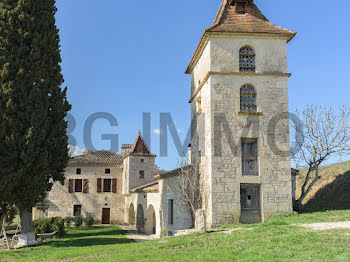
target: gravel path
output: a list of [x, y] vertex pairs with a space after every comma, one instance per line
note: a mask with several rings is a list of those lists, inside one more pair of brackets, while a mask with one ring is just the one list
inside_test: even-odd
[[297, 224], [300, 226], [310, 228], [316, 230], [323, 230], [340, 229], [350, 229], [350, 221], [347, 221], [343, 222], [333, 222], [321, 223], [303, 224]]

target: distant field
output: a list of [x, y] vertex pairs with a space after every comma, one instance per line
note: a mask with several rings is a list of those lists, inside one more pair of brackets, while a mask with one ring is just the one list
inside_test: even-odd
[[[350, 162], [345, 162], [332, 165], [322, 168], [320, 173], [322, 177], [315, 185], [309, 195], [304, 202], [307, 211], [326, 210], [335, 210], [350, 209]], [[297, 190], [296, 194], [299, 198], [301, 188], [306, 172], [302, 171], [299, 178], [297, 180]]]
[[238, 228], [242, 229], [229, 234], [219, 233], [195, 234], [184, 236], [167, 238], [167, 243], [162, 243], [158, 240], [140, 243], [136, 243], [126, 238], [123, 231], [116, 227], [70, 228], [66, 237], [49, 242], [40, 247], [0, 252], [0, 261], [129, 261], [267, 261], [296, 261], [300, 262], [319, 261], [350, 261], [350, 229], [319, 231], [315, 231], [298, 226], [299, 223], [350, 221], [350, 211], [330, 211], [298, 215], [280, 216], [272, 218], [266, 223], [254, 225], [228, 225], [224, 228]]

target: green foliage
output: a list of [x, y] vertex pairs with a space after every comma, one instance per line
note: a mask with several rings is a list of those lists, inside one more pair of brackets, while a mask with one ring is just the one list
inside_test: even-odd
[[30, 211], [33, 206], [45, 198], [47, 191], [51, 189], [54, 181], [64, 182], [64, 170], [69, 159], [68, 152], [68, 138], [66, 134], [67, 123], [65, 119], [67, 112], [71, 109], [66, 97], [66, 89], [60, 89], [64, 81], [61, 72], [61, 62], [58, 30], [55, 24], [55, 0], [2, 0], [0, 4], [0, 119], [0, 205], [16, 205], [20, 211]]
[[51, 233], [57, 231], [57, 234], [60, 236], [64, 236], [66, 232], [65, 233], [64, 219], [59, 217], [50, 218], [46, 218], [46, 217], [39, 220], [34, 221], [34, 230], [35, 234]]
[[85, 219], [84, 217], [84, 221], [85, 225], [90, 227], [94, 225], [94, 220], [93, 216], [89, 213], [87, 213]]
[[74, 221], [75, 227], [80, 227], [83, 223], [83, 218], [80, 214], [79, 216], [75, 216], [73, 219]]
[[74, 219], [73, 217], [67, 217], [63, 220], [65, 220], [65, 225], [66, 227], [70, 227]]

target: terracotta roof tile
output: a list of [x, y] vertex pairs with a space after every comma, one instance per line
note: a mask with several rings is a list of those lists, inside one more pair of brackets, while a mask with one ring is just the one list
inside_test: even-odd
[[257, 33], [280, 34], [285, 35], [293, 39], [296, 33], [292, 31], [276, 26], [269, 22], [266, 18], [260, 11], [255, 4], [248, 5], [246, 14], [240, 14], [236, 13], [235, 8], [230, 3], [230, 1], [224, 0], [222, 3], [223, 7], [221, 7], [212, 27], [205, 30], [208, 32], [218, 32], [241, 33]]
[[84, 164], [88, 165], [97, 164], [117, 164], [119, 165], [123, 163], [123, 159], [121, 155], [110, 151], [104, 150], [100, 151], [92, 152], [88, 152], [83, 155], [77, 156], [70, 159], [68, 164], [73, 164], [71, 165], [80, 164]]
[[236, 13], [235, 8], [232, 4], [232, 0], [223, 0], [220, 7], [213, 24], [211, 27], [206, 29], [186, 71], [187, 75], [191, 73], [199, 58], [210, 36], [210, 35], [223, 34], [265, 34], [285, 37], [288, 42], [296, 35], [296, 32], [271, 24], [268, 20], [261, 12], [252, 0], [246, 0], [249, 2], [245, 14]]
[[148, 192], [146, 193], [154, 192], [158, 192], [159, 190], [159, 182], [158, 180], [155, 180], [148, 182], [145, 184], [137, 187], [130, 190], [131, 193], [142, 192]]
[[151, 153], [145, 142], [142, 137], [140, 132], [139, 130], [138, 136], [135, 141], [133, 145], [132, 145], [130, 149], [129, 154], [140, 155], [155, 156], [155, 155]]

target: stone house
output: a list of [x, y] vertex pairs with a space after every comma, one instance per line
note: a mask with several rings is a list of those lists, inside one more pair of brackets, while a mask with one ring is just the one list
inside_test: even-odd
[[[198, 167], [202, 182], [205, 186], [205, 201], [202, 206], [205, 210], [207, 227], [214, 227], [229, 223], [250, 223], [261, 222], [273, 215], [290, 213], [292, 209], [292, 184], [290, 158], [288, 107], [288, 78], [292, 75], [287, 72], [287, 43], [292, 40], [296, 33], [271, 24], [251, 0], [223, 0], [212, 26], [205, 30], [186, 72], [191, 75], [191, 93], [192, 137], [190, 155], [190, 165]], [[156, 173], [155, 156], [149, 149], [139, 133], [134, 144], [123, 144], [120, 155], [108, 151], [90, 152], [71, 159], [67, 167], [65, 186], [55, 184], [45, 203], [38, 206], [35, 216], [40, 216], [40, 209], [50, 216], [69, 216], [89, 213], [102, 223], [118, 223], [135, 225], [149, 234], [159, 234], [165, 229], [169, 234], [192, 226], [191, 214], [179, 186], [181, 175], [178, 169], [162, 174]]]

